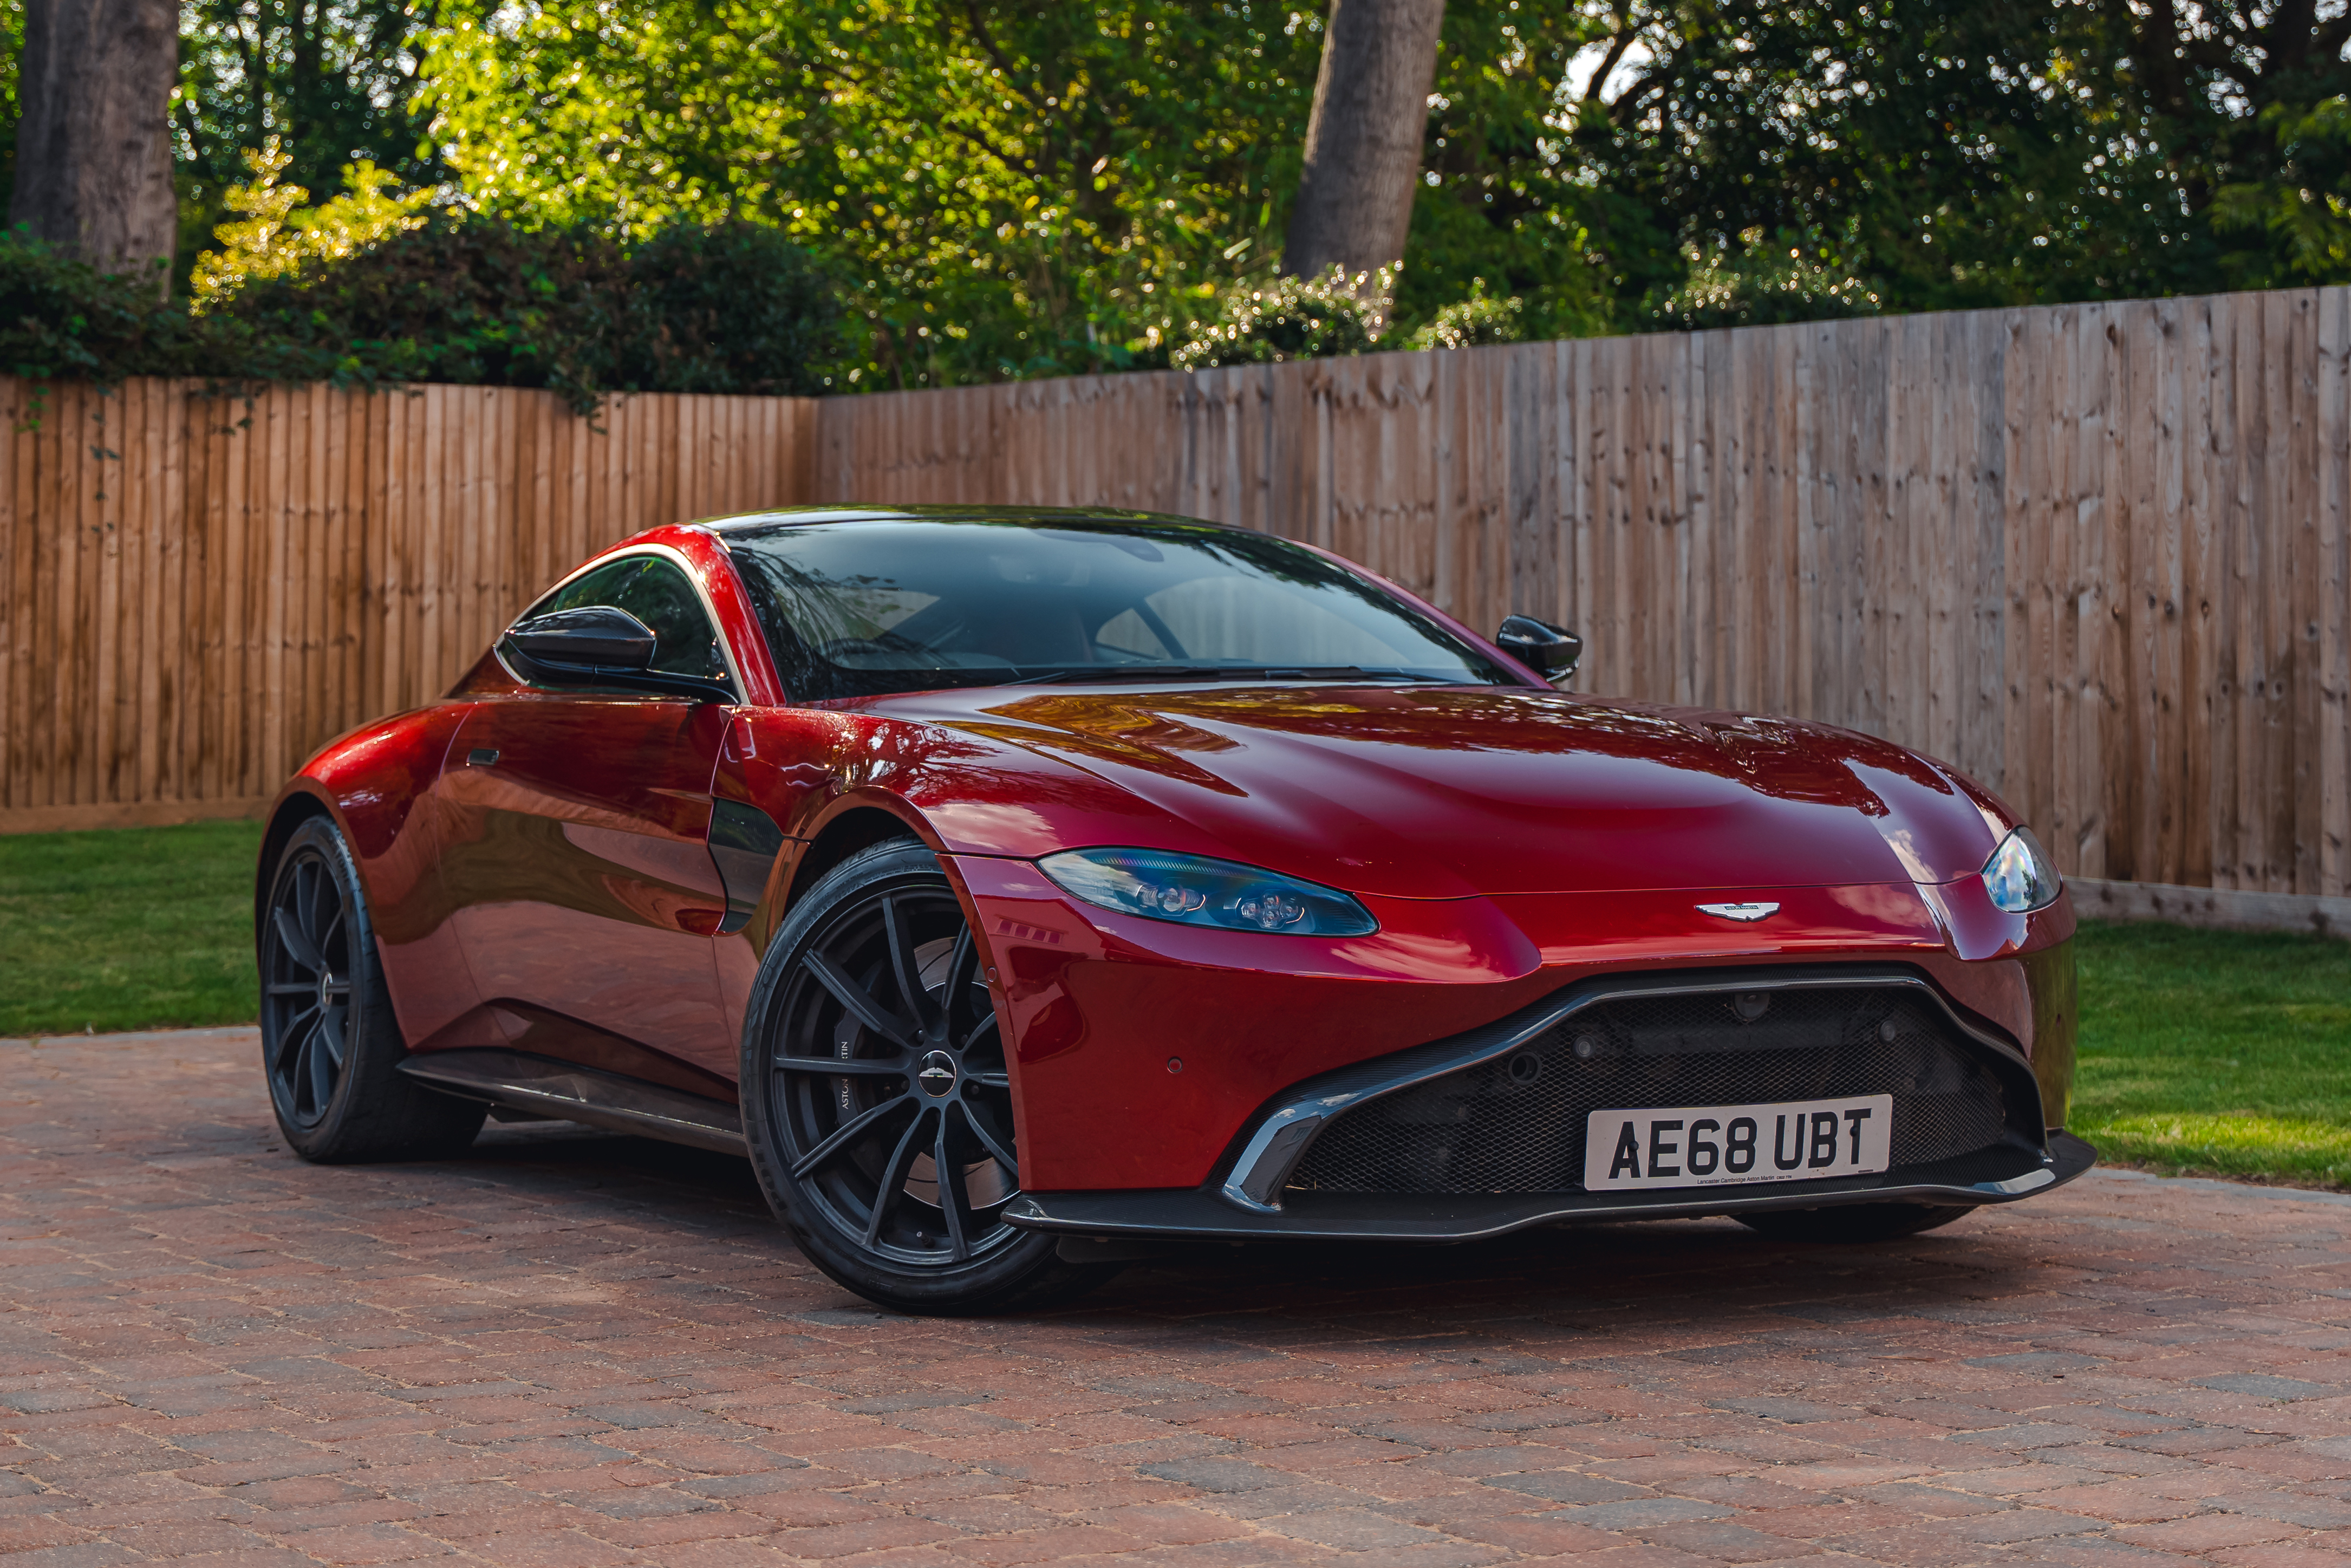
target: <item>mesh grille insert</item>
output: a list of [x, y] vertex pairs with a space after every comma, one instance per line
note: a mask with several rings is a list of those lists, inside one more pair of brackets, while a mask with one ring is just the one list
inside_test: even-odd
[[1899, 988], [1859, 988], [1715, 995], [1670, 994], [1606, 1002], [1574, 1014], [1518, 1052], [1373, 1101], [1339, 1117], [1315, 1140], [1290, 1180], [1293, 1187], [1398, 1195], [1582, 1191], [1584, 1122], [1593, 1110], [1774, 1103], [1888, 1093], [1894, 1098], [1891, 1164], [1896, 1169], [1964, 1155], [2000, 1142], [2007, 1126], [2003, 1094], [1995, 1075], [1958, 1043], [1938, 1010]]

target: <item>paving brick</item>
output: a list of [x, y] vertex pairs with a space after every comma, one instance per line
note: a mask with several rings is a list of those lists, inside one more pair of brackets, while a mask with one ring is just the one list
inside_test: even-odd
[[1436, 1531], [1401, 1521], [1368, 1509], [1343, 1507], [1313, 1510], [1282, 1515], [1266, 1521], [1266, 1528], [1284, 1536], [1353, 1552], [1379, 1547], [1405, 1547], [1441, 1542], [1445, 1537]]
[[1955, 1520], [1954, 1530], [1964, 1539], [1984, 1544], [2003, 1544], [2057, 1536], [2092, 1533], [2105, 1528], [2103, 1521], [2038, 1508], [2021, 1509]]
[[1616, 1531], [1699, 1520], [1730, 1517], [1736, 1511], [1729, 1507], [1691, 1499], [1674, 1497], [1652, 1497], [1625, 1500], [1554, 1511], [1544, 1517], [1593, 1529]]
[[2116, 1538], [2128, 1543], [2185, 1553], [2210, 1552], [2223, 1548], [2290, 1538], [2304, 1533], [2299, 1527], [2251, 1515], [2210, 1512], [2155, 1524], [2127, 1527], [2115, 1531]]
[[2212, 1554], [2212, 1561], [2234, 1568], [2346, 1568], [2351, 1559], [2338, 1552], [2296, 1542], [2266, 1542], [2223, 1550]]
[[0, 1322], [0, 1547], [12, 1568], [185, 1558], [218, 1568], [439, 1562], [671, 1568], [1469, 1568], [1531, 1561], [1628, 1568], [1792, 1563], [2351, 1568], [2351, 1206], [2298, 1194], [2095, 1174], [2059, 1192], [1865, 1253], [1771, 1248], [1721, 1220], [1527, 1236], [1438, 1253], [1213, 1249], [1135, 1270], [1053, 1316], [971, 1323], [904, 1318], [857, 1303], [798, 1259], [738, 1163], [551, 1124], [493, 1129], [462, 1159], [372, 1167], [308, 1167], [282, 1152], [250, 1071], [250, 1032], [54, 1041], [25, 1051], [0, 1116], [1, 1236]]
[[1821, 1550], [1810, 1542], [1772, 1534], [1728, 1519], [1673, 1523], [1635, 1531], [1642, 1539], [1709, 1561], [1734, 1563], [1771, 1563], [1815, 1554]]
[[1248, 1526], [1181, 1505], [1159, 1504], [1134, 1504], [1103, 1511], [1090, 1520], [1138, 1540], [1160, 1545], [1188, 1544], [1228, 1540], [1251, 1533]]
[[954, 1554], [991, 1568], [1013, 1568], [1017, 1565], [1125, 1553], [1147, 1545], [1147, 1541], [1102, 1526], [1071, 1521], [1049, 1524], [1041, 1528], [990, 1535], [981, 1540], [950, 1543]]

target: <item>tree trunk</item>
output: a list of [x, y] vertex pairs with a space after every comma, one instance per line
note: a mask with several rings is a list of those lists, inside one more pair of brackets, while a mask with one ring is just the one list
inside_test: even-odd
[[1353, 275], [1395, 264], [1403, 257], [1420, 162], [1444, 7], [1443, 0], [1332, 0], [1310, 121], [1299, 197], [1290, 223], [1284, 270], [1303, 277], [1318, 276], [1336, 265]]
[[159, 293], [169, 291], [168, 262], [175, 250], [177, 216], [168, 109], [177, 73], [178, 6], [174, 0], [27, 0], [18, 90], [21, 111], [10, 222], [90, 263], [113, 273], [157, 270]]

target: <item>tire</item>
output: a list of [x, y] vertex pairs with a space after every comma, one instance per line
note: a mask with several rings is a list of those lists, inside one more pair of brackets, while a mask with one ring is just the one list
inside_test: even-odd
[[807, 1257], [832, 1280], [870, 1301], [911, 1313], [963, 1316], [1031, 1311], [1069, 1300], [1117, 1273], [1118, 1265], [1072, 1266], [1059, 1260], [1055, 1236], [1007, 1225], [1002, 1210], [1018, 1190], [1018, 1151], [1004, 1048], [976, 943], [936, 857], [916, 841], [892, 839], [854, 854], [799, 899], [768, 949], [747, 1009], [740, 1076], [746, 1142], [762, 1190]]
[[363, 888], [348, 846], [331, 821], [314, 817], [294, 831], [272, 870], [257, 941], [265, 1078], [281, 1134], [301, 1158], [323, 1164], [443, 1156], [465, 1149], [477, 1134], [488, 1107], [432, 1092], [396, 1071], [407, 1053], [386, 989]]
[[1887, 1202], [1835, 1206], [1815, 1208], [1760, 1211], [1735, 1214], [1731, 1217], [1755, 1232], [1777, 1241], [1856, 1244], [1886, 1241], [1944, 1227], [1973, 1212], [1973, 1207]]

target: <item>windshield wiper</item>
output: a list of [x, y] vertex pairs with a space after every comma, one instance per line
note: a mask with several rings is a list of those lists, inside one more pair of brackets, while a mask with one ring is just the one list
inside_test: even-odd
[[1443, 677], [1399, 668], [1331, 665], [1323, 666], [1147, 664], [1074, 666], [1016, 678], [1021, 684], [1069, 684], [1143, 680], [1194, 680], [1215, 679], [1330, 681], [1350, 682], [1372, 680], [1447, 684]]

